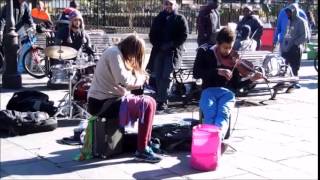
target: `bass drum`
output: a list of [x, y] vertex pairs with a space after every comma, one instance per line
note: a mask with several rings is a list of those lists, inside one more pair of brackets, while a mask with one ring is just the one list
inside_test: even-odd
[[80, 81], [75, 84], [74, 89], [73, 96], [74, 94], [74, 100], [78, 102], [80, 102], [80, 104], [86, 104], [87, 102], [87, 97], [88, 91], [91, 85], [92, 79], [93, 78], [87, 77], [80, 80]]
[[286, 69], [285, 60], [284, 58], [278, 55], [267, 55], [264, 60], [262, 66], [264, 70], [266, 77], [271, 77], [282, 76], [286, 73]]

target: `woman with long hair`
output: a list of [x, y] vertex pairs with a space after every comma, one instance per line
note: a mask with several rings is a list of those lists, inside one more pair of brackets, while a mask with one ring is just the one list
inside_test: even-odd
[[97, 64], [92, 83], [88, 93], [88, 111], [93, 115], [97, 115], [106, 101], [111, 101], [111, 104], [104, 114], [108, 117], [119, 119], [119, 126], [123, 127], [128, 124], [133, 124], [138, 119], [138, 135], [137, 150], [135, 154], [135, 159], [137, 160], [155, 163], [160, 161], [161, 159], [154, 154], [148, 143], [151, 137], [152, 124], [156, 108], [156, 102], [152, 97], [145, 95], [134, 95], [130, 93], [131, 90], [140, 89], [148, 79], [148, 75], [145, 71], [146, 62], [144, 57], [145, 49], [145, 44], [144, 40], [135, 35], [130, 35], [117, 44], [110, 47], [105, 50]]

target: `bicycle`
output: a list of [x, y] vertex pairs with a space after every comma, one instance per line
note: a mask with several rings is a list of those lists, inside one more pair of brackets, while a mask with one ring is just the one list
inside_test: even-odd
[[[18, 52], [19, 61], [17, 62], [22, 62], [23, 67], [26, 71], [31, 76], [39, 79], [48, 76], [49, 69], [48, 68], [48, 59], [45, 54], [44, 51], [45, 48], [35, 44], [37, 40], [36, 33], [34, 29], [30, 28], [26, 30], [26, 35], [22, 38], [21, 43], [22, 45]], [[47, 39], [52, 37], [51, 36], [52, 30], [45, 30], [46, 36]], [[22, 66], [18, 63], [18, 70], [20, 67], [20, 71], [22, 71], [20, 66]]]

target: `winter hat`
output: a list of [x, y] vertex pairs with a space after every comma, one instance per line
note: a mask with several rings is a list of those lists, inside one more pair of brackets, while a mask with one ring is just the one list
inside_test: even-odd
[[70, 12], [69, 15], [69, 20], [71, 21], [75, 19], [76, 19], [76, 18], [81, 20], [81, 29], [84, 29], [84, 23], [83, 18], [81, 12], [75, 9], [72, 9], [74, 10]]
[[75, 9], [71, 12], [70, 11], [69, 18], [71, 20], [75, 18], [82, 19], [82, 17], [81, 12]]
[[248, 5], [246, 5], [242, 8], [245, 9], [247, 8], [251, 13], [253, 10], [252, 6]]

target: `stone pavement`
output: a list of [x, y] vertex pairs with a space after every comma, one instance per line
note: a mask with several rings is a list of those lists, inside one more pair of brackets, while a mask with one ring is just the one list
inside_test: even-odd
[[[300, 72], [300, 80], [302, 87], [290, 94], [284, 93], [279, 94], [276, 100], [268, 100], [269, 94], [245, 97], [245, 99], [255, 105], [240, 105], [233, 113], [233, 122], [236, 122], [229, 143], [235, 149], [229, 148], [221, 158], [219, 167], [216, 171], [204, 172], [193, 170], [190, 166], [190, 152], [180, 152], [164, 156], [162, 161], [156, 164], [140, 163], [133, 161], [132, 154], [125, 154], [115, 158], [104, 160], [96, 159], [80, 162], [72, 160], [79, 152], [79, 146], [62, 145], [55, 142], [64, 137], [72, 136], [74, 126], [59, 127], [54, 131], [0, 139], [1, 155], [0, 177], [4, 179], [317, 179], [318, 174], [318, 75], [312, 66], [313, 62], [304, 60]], [[47, 79], [34, 79], [28, 75], [22, 75], [24, 89], [34, 88], [48, 94], [50, 99], [56, 102], [64, 96], [67, 90], [51, 90], [45, 87]], [[155, 123], [166, 121], [174, 121], [185, 118], [198, 118], [198, 111], [156, 115]], [[14, 91], [6, 89], [1, 89], [0, 101], [1, 109], [5, 109], [7, 103]]]

